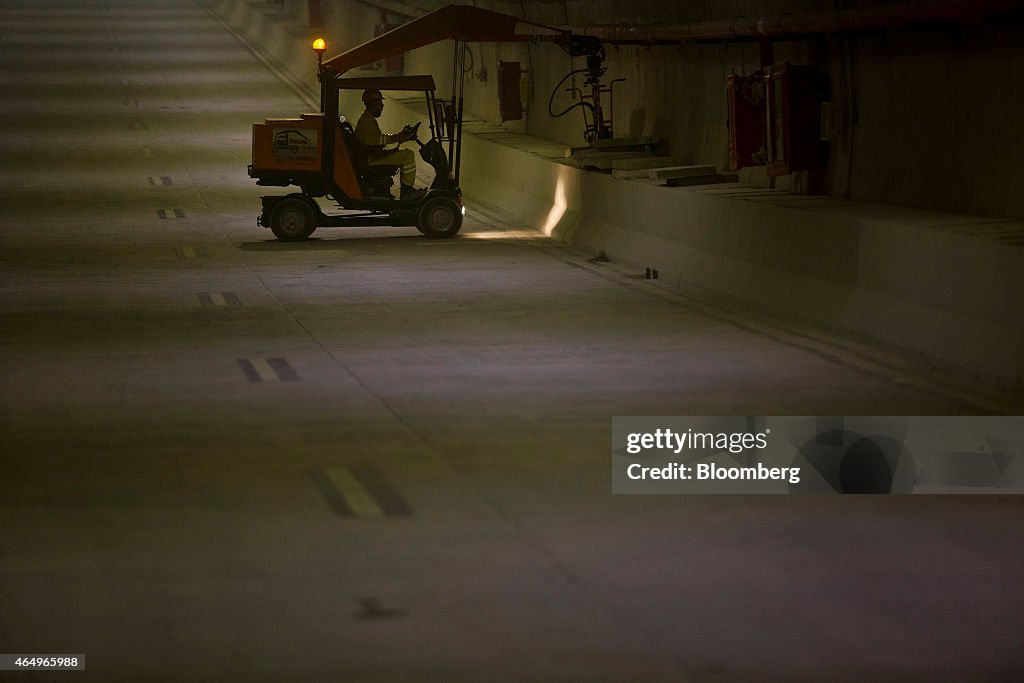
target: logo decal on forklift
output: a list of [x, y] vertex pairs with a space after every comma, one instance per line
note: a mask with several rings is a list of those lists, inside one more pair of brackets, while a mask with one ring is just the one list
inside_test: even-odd
[[272, 151], [275, 156], [291, 158], [315, 158], [317, 154], [317, 139], [318, 131], [311, 129], [281, 128], [274, 128], [273, 133]]

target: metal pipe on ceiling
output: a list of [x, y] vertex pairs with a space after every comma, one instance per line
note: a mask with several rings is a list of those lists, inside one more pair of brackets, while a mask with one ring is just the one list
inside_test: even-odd
[[357, 0], [357, 2], [410, 19], [419, 17], [427, 14], [429, 10], [397, 0]]
[[729, 20], [719, 20], [682, 24], [648, 24], [642, 25], [608, 24], [565, 27], [573, 34], [593, 36], [610, 43], [638, 43], [719, 41], [741, 39], [783, 38], [817, 34], [840, 33], [903, 27], [921, 24], [957, 22], [1007, 14], [1024, 12], [1024, 3], [1020, 0], [941, 0], [937, 2], [899, 3], [860, 9], [753, 17], [739, 17]]

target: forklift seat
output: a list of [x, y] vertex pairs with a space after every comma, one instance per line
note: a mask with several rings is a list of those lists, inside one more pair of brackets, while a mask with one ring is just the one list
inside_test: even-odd
[[364, 195], [369, 198], [376, 197], [382, 197], [393, 198], [391, 191], [395, 175], [402, 169], [398, 165], [369, 165], [369, 148], [358, 139], [350, 123], [346, 122], [341, 122], [341, 128], [346, 147], [353, 162], [356, 176]]

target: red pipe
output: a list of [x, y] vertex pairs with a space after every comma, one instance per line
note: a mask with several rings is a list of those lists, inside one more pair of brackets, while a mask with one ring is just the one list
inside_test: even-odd
[[915, 24], [953, 22], [1024, 10], [1024, 3], [1020, 0], [942, 0], [938, 2], [920, 2], [893, 4], [861, 9], [767, 16], [757, 18], [739, 17], [732, 19], [680, 24], [617, 25], [613, 24], [568, 27], [573, 34], [593, 36], [607, 42], [637, 42], [641, 43], [662, 42], [715, 41], [748, 38], [778, 38], [803, 35], [897, 28]]

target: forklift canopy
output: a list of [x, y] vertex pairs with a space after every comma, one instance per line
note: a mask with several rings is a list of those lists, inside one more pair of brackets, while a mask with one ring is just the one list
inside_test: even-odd
[[437, 90], [432, 76], [428, 75], [418, 75], [416, 76], [386, 77], [338, 78], [334, 80], [335, 87], [341, 90], [362, 90], [369, 89], [407, 91], [432, 91]]
[[467, 42], [514, 42], [537, 41], [552, 42], [564, 46], [568, 45], [571, 39], [570, 32], [522, 20], [515, 17], [467, 5], [448, 5], [403, 25], [352, 49], [323, 61], [323, 67], [333, 69], [340, 74], [362, 66], [446, 39], [454, 39]]

